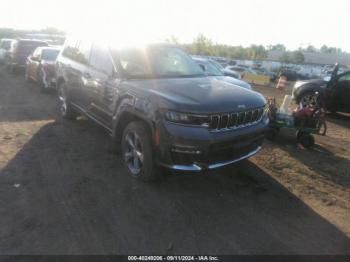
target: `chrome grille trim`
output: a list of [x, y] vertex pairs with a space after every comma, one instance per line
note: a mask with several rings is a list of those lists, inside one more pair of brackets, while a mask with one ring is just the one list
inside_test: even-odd
[[212, 131], [217, 131], [233, 129], [239, 128], [255, 124], [261, 121], [263, 114], [264, 108], [259, 108], [257, 109], [250, 110], [234, 113], [228, 114], [228, 113], [217, 115], [213, 115], [209, 118], [212, 120], [210, 122], [209, 129]]
[[229, 114], [223, 114], [225, 115], [221, 115], [220, 117], [220, 121], [219, 128], [217, 129], [222, 129], [227, 128], [229, 120]]

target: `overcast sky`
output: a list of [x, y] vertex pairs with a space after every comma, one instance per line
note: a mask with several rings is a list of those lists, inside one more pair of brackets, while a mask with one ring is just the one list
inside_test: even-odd
[[202, 33], [216, 42], [225, 44], [246, 46], [252, 44], [260, 44], [267, 45], [279, 43], [285, 44], [289, 49], [293, 49], [310, 44], [319, 47], [324, 44], [338, 47], [350, 52], [350, 24], [349, 20], [350, 0], [317, 0], [291, 0], [287, 1], [279, 0], [213, 0], [209, 1], [201, 0], [94, 0], [87, 1], [67, 0], [19, 0], [11, 1], [1, 1], [0, 20], [0, 27], [10, 27], [22, 29], [39, 29], [51, 26], [70, 32], [78, 31], [85, 33], [106, 31], [110, 32], [115, 31], [116, 38], [120, 36], [120, 32], [127, 34], [136, 33], [138, 37], [152, 41], [162, 41], [170, 35], [176, 36], [180, 42], [191, 42], [198, 33]]

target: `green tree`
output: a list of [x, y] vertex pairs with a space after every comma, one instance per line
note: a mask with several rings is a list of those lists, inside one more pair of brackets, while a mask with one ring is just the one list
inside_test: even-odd
[[314, 53], [318, 51], [317, 48], [311, 45], [308, 45], [306, 49], [305, 50], [306, 52], [310, 52]]
[[268, 48], [269, 51], [278, 51], [285, 52], [287, 50], [285, 46], [282, 44], [276, 44], [274, 45], [269, 45]]
[[192, 46], [192, 53], [198, 55], [211, 55], [214, 53], [213, 50], [214, 49], [213, 46], [212, 40], [206, 37], [202, 34], [199, 34], [194, 40]]
[[342, 49], [341, 48], [331, 47], [326, 46], [328, 45], [323, 45], [320, 49], [320, 51], [321, 53], [336, 54], [344, 53]]
[[266, 58], [267, 56], [267, 52], [264, 46], [260, 45], [251, 45], [247, 50], [246, 58], [248, 59], [255, 60], [261, 60]]
[[173, 35], [172, 35], [164, 41], [168, 42], [167, 43], [176, 45], [180, 45], [178, 39]]
[[65, 32], [57, 28], [53, 27], [47, 27], [45, 28], [40, 30], [40, 33], [48, 34], [57, 35], [65, 35]]

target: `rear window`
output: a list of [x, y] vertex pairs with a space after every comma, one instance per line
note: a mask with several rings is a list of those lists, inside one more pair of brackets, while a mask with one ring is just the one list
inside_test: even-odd
[[55, 61], [59, 53], [59, 50], [49, 49], [44, 50], [46, 49], [42, 50], [42, 52], [41, 59], [44, 60]]
[[17, 46], [18, 50], [28, 52], [30, 52], [37, 48], [35, 47], [43, 46], [47, 46], [47, 43], [43, 42], [31, 41], [19, 41]]

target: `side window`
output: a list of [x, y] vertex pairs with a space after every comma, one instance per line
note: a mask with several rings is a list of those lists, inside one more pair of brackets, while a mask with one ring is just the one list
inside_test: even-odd
[[62, 55], [82, 64], [88, 64], [90, 53], [91, 48], [91, 44], [89, 42], [72, 40], [73, 39], [70, 39], [66, 41]]
[[89, 61], [91, 49], [91, 43], [87, 41], [79, 41], [78, 49], [76, 55], [75, 60], [80, 63], [85, 64], [89, 64]]
[[93, 45], [90, 58], [90, 65], [96, 70], [106, 74], [109, 76], [113, 74], [114, 68], [109, 52], [108, 48], [96, 45]]
[[347, 73], [339, 77], [338, 82], [346, 82], [350, 81], [350, 72], [347, 72]]
[[35, 49], [32, 56], [35, 58], [39, 58], [40, 54], [40, 50], [42, 50], [38, 48], [36, 49]]
[[77, 51], [77, 41], [76, 41], [72, 39], [67, 39], [64, 45], [64, 49], [62, 53], [62, 55], [73, 60], [75, 60], [75, 58]]

